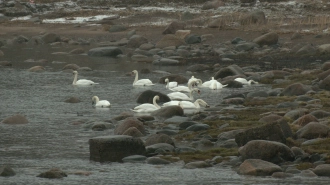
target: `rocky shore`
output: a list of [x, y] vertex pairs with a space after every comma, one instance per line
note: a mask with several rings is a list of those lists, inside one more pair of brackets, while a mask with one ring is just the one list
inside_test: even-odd
[[[146, 116], [138, 116], [130, 112], [125, 112], [111, 119], [112, 127], [105, 123], [95, 124], [91, 129], [98, 131], [113, 129], [114, 135], [89, 138], [90, 160], [101, 162], [138, 162], [157, 165], [165, 165], [184, 160], [184, 169], [231, 166], [233, 170], [242, 175], [267, 176], [277, 178], [330, 176], [330, 150], [329, 146], [330, 126], [329, 122], [330, 112], [329, 96], [330, 84], [330, 63], [329, 59], [330, 47], [329, 36], [325, 29], [326, 23], [303, 25], [297, 29], [283, 25], [273, 27], [278, 15], [273, 17], [268, 8], [273, 6], [278, 11], [288, 9], [292, 10], [288, 17], [293, 19], [296, 12], [307, 12], [314, 9], [306, 0], [304, 6], [296, 2], [278, 1], [215, 1], [191, 5], [196, 9], [204, 10], [193, 15], [189, 11], [179, 12], [138, 12], [138, 8], [149, 4], [133, 4], [115, 3], [110, 7], [125, 7], [114, 16], [96, 21], [73, 24], [49, 24], [42, 21], [56, 14], [37, 14], [51, 5], [1, 1], [0, 6], [3, 14], [0, 18], [0, 71], [7, 68], [21, 68], [21, 61], [11, 61], [10, 51], [23, 46], [33, 48], [43, 46], [57, 49], [49, 50], [49, 54], [66, 56], [81, 55], [88, 57], [106, 57], [126, 60], [132, 63], [147, 63], [157, 66], [186, 66], [186, 74], [196, 76], [206, 73], [229, 88], [245, 88], [242, 84], [234, 80], [239, 77], [269, 85], [269, 90], [250, 91], [225, 97], [222, 103], [193, 114], [186, 115], [180, 106], [165, 107]], [[31, 64], [30, 72], [43, 72], [49, 69], [55, 70], [46, 58], [28, 58], [23, 62]], [[245, 14], [236, 18], [212, 17], [213, 11], [226, 9], [237, 10], [246, 10]], [[138, 103], [151, 103], [153, 95], [160, 95], [162, 103], [169, 101], [167, 95], [153, 91], [144, 91], [137, 100]], [[165, 78], [185, 85], [189, 79], [179, 74], [164, 73], [157, 83], [164, 84]], [[15, 115], [2, 119], [1, 124], [27, 124], [28, 120], [23, 115]], [[61, 70], [71, 72], [75, 70], [82, 71], [94, 70], [87, 64], [81, 67], [74, 63], [63, 65]], [[170, 20], [162, 25], [140, 24], [150, 20], [145, 17], [149, 14]], [[52, 169], [38, 176], [49, 178], [60, 178], [68, 176], [59, 169]], [[27, 12], [26, 15], [32, 15], [29, 19], [12, 21], [12, 8]], [[12, 176], [16, 173], [8, 166], [0, 167], [0, 176]], [[146, 69], [138, 72], [143, 73], [154, 72]], [[131, 25], [138, 18], [140, 25]], [[306, 31], [305, 27], [320, 29]], [[84, 8], [76, 4], [70, 8]], [[57, 14], [68, 15], [66, 10]]]

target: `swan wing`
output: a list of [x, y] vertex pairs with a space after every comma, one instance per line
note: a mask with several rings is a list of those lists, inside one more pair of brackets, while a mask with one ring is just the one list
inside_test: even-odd
[[169, 88], [173, 88], [178, 86], [178, 83], [176, 82], [169, 82]]
[[185, 94], [181, 92], [172, 92], [174, 93], [170, 93], [166, 95], [172, 100], [190, 100], [190, 98]]
[[149, 86], [154, 85], [151, 80], [147, 79], [141, 79], [137, 81], [133, 84], [135, 85], [139, 86], [137, 85], [142, 86]]
[[99, 84], [94, 82], [93, 81], [84, 79], [83, 79], [81, 79], [77, 81], [76, 84], [77, 85], [90, 85]]
[[241, 83], [246, 84], [249, 82], [245, 79], [243, 78], [235, 78], [234, 80]]
[[184, 86], [178, 86], [173, 88], [172, 88], [169, 90], [176, 91], [189, 92], [190, 92], [190, 89], [188, 87]]
[[96, 103], [95, 107], [99, 107], [103, 108], [110, 107], [110, 105], [111, 105], [109, 101], [105, 100], [100, 100], [100, 101]]
[[190, 108], [197, 108], [194, 103], [193, 103], [189, 101], [181, 101], [181, 106], [182, 104], [183, 108], [189, 109]]
[[154, 105], [149, 103], [144, 103], [146, 104], [142, 104], [140, 105], [135, 107], [133, 110], [144, 109], [153, 109], [158, 108]]
[[163, 104], [163, 107], [169, 106], [178, 105], [179, 101], [169, 101], [171, 102], [167, 102]]

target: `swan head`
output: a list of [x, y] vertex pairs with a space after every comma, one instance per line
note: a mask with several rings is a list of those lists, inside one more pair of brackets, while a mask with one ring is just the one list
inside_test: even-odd
[[253, 80], [249, 80], [249, 83], [252, 84], [257, 84], [259, 83]]
[[211, 107], [204, 101], [205, 100], [199, 99], [197, 100], [196, 100], [200, 105], [206, 107]]
[[100, 99], [96, 96], [93, 96], [92, 99], [92, 105], [96, 104], [99, 100]]
[[73, 71], [73, 75], [75, 75], [79, 73], [77, 71]]
[[169, 79], [167, 77], [165, 80], [165, 83], [169, 82]]
[[159, 100], [160, 98], [157, 94], [154, 98], [155, 100]]
[[193, 91], [194, 92], [198, 93], [200, 96], [201, 91], [197, 88], [194, 88]]
[[179, 101], [178, 104], [178, 106], [182, 108], [183, 110], [184, 108], [181, 101]]
[[134, 75], [138, 73], [138, 71], [137, 70], [133, 70], [131, 73], [133, 74], [131, 75]]

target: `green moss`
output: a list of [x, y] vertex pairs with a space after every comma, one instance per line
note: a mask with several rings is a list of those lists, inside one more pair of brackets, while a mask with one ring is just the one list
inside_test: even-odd
[[312, 144], [306, 146], [306, 145], [300, 147], [304, 150], [304, 151], [310, 154], [318, 153], [321, 154], [328, 154], [326, 155], [330, 156], [330, 138], [326, 138], [326, 139], [321, 140]]
[[312, 163], [306, 162], [302, 163], [301, 163], [296, 166], [297, 169], [300, 170], [306, 170], [310, 168], [313, 168], [314, 167]]

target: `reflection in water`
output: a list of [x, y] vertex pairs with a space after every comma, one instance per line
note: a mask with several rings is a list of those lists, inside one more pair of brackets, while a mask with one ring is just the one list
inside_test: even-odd
[[[87, 128], [88, 124], [93, 122], [109, 120], [113, 117], [138, 105], [135, 101], [139, 94], [147, 89], [168, 93], [163, 84], [156, 83], [162, 74], [140, 74], [144, 77], [150, 79], [157, 84], [151, 87], [132, 87], [133, 77], [124, 75], [134, 69], [149, 68], [153, 70], [163, 70], [178, 73], [184, 71], [185, 66], [177, 67], [158, 67], [102, 58], [91, 58], [84, 56], [38, 56], [38, 58], [46, 58], [51, 61], [56, 60], [66, 63], [48, 63], [46, 72], [40, 73], [31, 73], [24, 70], [36, 64], [23, 63], [24, 59], [17, 55], [11, 60], [14, 64], [14, 68], [0, 68], [0, 96], [1, 100], [0, 111], [0, 119], [19, 113], [25, 115], [30, 122], [26, 125], [10, 125], [0, 124], [0, 166], [8, 164], [16, 171], [17, 175], [13, 177], [0, 179], [1, 184], [59, 184], [59, 182], [35, 177], [40, 173], [55, 167], [65, 171], [70, 174], [60, 184], [193, 184], [240, 184], [244, 183], [263, 184], [277, 184], [285, 181], [291, 184], [300, 184], [300, 179], [293, 178], [286, 180], [281, 180], [266, 178], [238, 176], [231, 168], [217, 167], [191, 170], [183, 169], [183, 163], [177, 163], [165, 166], [155, 166], [144, 164], [101, 164], [89, 161], [89, 149], [88, 140], [93, 137], [113, 134], [113, 129], [97, 132]], [[76, 63], [81, 66], [92, 67], [93, 71], [83, 71], [79, 73], [80, 77], [93, 80], [101, 84], [90, 87], [72, 87], [72, 74], [60, 70], [67, 63]], [[206, 101], [211, 107], [220, 103], [223, 97], [231, 94], [249, 90], [247, 86], [247, 89], [223, 89], [216, 91], [202, 88], [202, 94], [196, 98], [200, 98]], [[112, 106], [108, 109], [95, 109], [91, 104], [91, 98], [96, 95], [110, 101]], [[77, 171], [89, 171], [93, 173], [88, 177], [73, 175]], [[80, 99], [81, 103], [65, 103], [64, 101], [71, 97], [76, 97]], [[205, 80], [211, 75], [205, 73], [195, 75]], [[305, 184], [315, 183], [315, 179], [309, 183], [309, 179], [304, 179]], [[188, 79], [190, 76], [183, 73]], [[264, 88], [262, 85], [256, 88]], [[322, 178], [316, 179], [321, 182]]]

